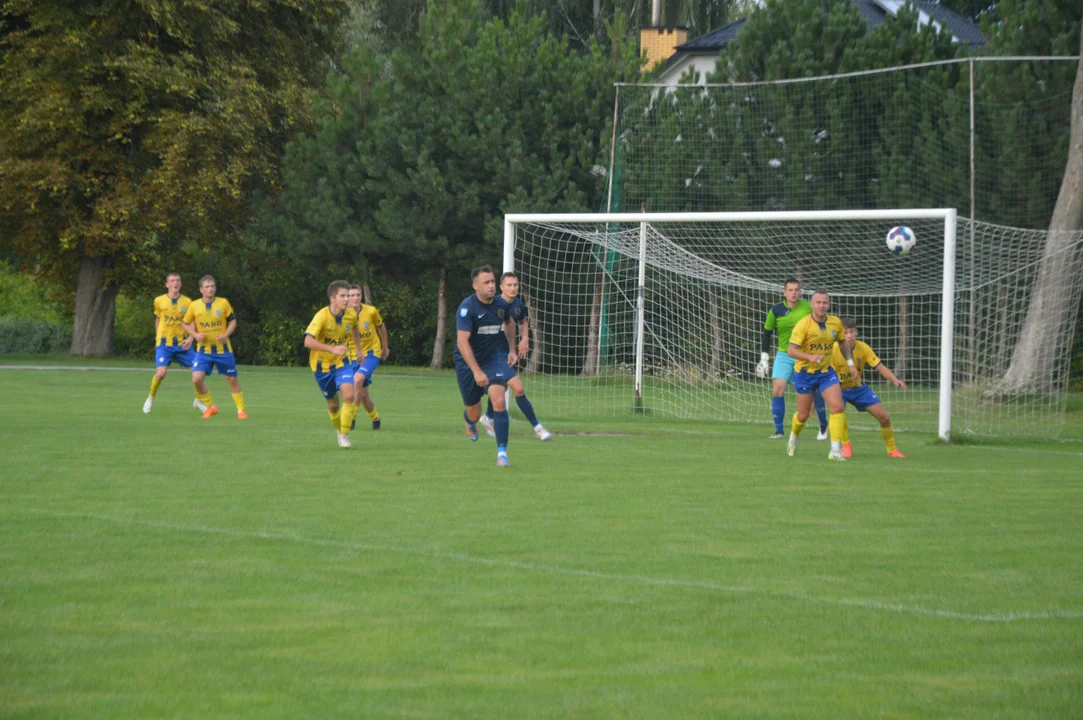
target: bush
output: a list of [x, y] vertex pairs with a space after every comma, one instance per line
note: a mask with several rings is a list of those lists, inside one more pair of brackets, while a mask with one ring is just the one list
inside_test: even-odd
[[249, 337], [256, 337], [256, 348], [253, 359], [256, 364], [262, 365], [294, 367], [307, 364], [308, 352], [303, 345], [304, 337], [303, 333], [308, 321], [301, 321], [273, 311], [261, 315], [255, 333], [249, 333]]
[[0, 320], [0, 354], [14, 353], [39, 354], [71, 351], [72, 329], [69, 325], [46, 320], [22, 317], [2, 316]]
[[114, 354], [144, 359], [153, 358], [155, 337], [153, 307], [153, 298], [145, 297], [132, 299], [119, 294], [116, 303], [116, 311], [114, 327]]
[[51, 301], [50, 296], [54, 294], [52, 288], [40, 285], [30, 277], [20, 272], [4, 260], [0, 260], [0, 317], [9, 317], [42, 320], [61, 325], [70, 325], [72, 318], [67, 309], [56, 303]]

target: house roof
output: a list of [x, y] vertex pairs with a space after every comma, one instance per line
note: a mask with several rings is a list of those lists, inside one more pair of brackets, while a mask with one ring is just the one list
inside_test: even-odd
[[[667, 58], [663, 72], [667, 71], [688, 55], [717, 54], [734, 40], [748, 18], [741, 18], [677, 46], [673, 55]], [[961, 43], [973, 46], [984, 45], [985, 39], [979, 28], [964, 17], [934, 2], [926, 0], [911, 0], [912, 4], [920, 11], [954, 35]], [[883, 3], [872, 0], [852, 0], [868, 25], [869, 31], [886, 22], [889, 14]]]

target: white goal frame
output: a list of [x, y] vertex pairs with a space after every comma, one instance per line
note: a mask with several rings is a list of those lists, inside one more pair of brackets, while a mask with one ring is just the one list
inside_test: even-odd
[[503, 272], [515, 271], [516, 225], [532, 223], [582, 223], [587, 224], [640, 223], [640, 248], [638, 266], [637, 312], [635, 346], [635, 371], [634, 392], [637, 398], [642, 394], [645, 320], [645, 291], [647, 226], [651, 223], [674, 222], [688, 223], [707, 222], [715, 223], [769, 221], [777, 222], [794, 221], [814, 222], [821, 221], [878, 220], [902, 223], [908, 220], [943, 220], [943, 257], [941, 339], [939, 377], [938, 436], [949, 442], [951, 429], [953, 344], [954, 332], [957, 210], [953, 208], [905, 209], [741, 212], [667, 213], [575, 213], [553, 214], [507, 214], [504, 221]]

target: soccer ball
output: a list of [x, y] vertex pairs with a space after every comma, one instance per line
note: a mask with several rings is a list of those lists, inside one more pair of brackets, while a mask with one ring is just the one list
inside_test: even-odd
[[908, 254], [914, 246], [916, 242], [916, 238], [913, 231], [908, 226], [898, 226], [893, 228], [887, 233], [886, 240], [886, 244], [889, 251], [892, 255], [901, 256]]

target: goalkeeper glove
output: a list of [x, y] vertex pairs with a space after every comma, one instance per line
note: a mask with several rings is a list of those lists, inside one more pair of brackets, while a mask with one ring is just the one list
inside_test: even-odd
[[770, 377], [770, 361], [768, 353], [762, 351], [760, 360], [755, 369], [756, 377], [765, 379]]

